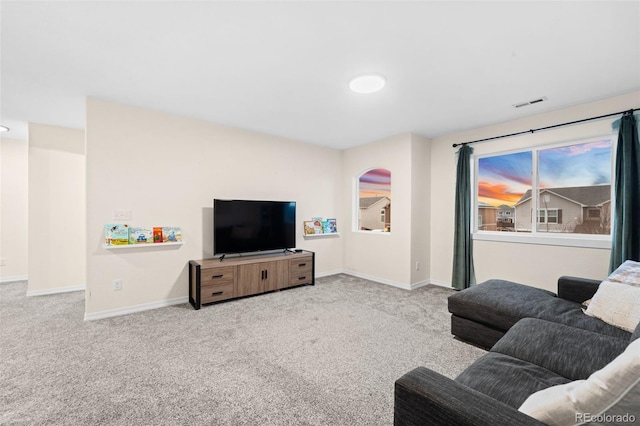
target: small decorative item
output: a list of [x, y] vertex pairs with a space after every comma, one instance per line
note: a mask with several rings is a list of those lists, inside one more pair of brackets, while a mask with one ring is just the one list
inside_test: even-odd
[[182, 242], [181, 227], [162, 227], [162, 239], [164, 243], [175, 242]]
[[337, 233], [337, 222], [335, 218], [330, 218], [323, 222], [324, 233], [327, 234]]
[[153, 230], [153, 243], [162, 243], [163, 241], [163, 236], [162, 227], [154, 227]]
[[129, 245], [129, 228], [127, 224], [106, 224], [105, 227], [105, 245]]

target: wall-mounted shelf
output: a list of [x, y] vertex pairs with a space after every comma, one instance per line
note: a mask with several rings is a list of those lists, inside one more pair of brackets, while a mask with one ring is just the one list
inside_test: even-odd
[[166, 243], [156, 243], [140, 244], [118, 245], [103, 245], [103, 248], [110, 250], [113, 249], [120, 249], [141, 248], [149, 248], [151, 247], [156, 248], [170, 246], [178, 246], [183, 244], [183, 242], [168, 242]]
[[338, 233], [328, 233], [324, 234], [310, 234], [302, 236], [306, 239], [307, 238], [325, 238], [338, 237], [341, 235]]

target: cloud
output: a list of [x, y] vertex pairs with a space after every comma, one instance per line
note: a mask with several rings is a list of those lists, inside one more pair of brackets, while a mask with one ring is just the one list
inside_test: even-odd
[[391, 178], [391, 171], [384, 169], [373, 169], [363, 174], [359, 179], [360, 182], [365, 182], [377, 184], [385, 184], [389, 185]]
[[569, 147], [559, 148], [560, 151], [570, 156], [581, 155], [589, 152], [595, 149], [611, 149], [611, 140], [603, 140], [605, 141], [600, 141], [583, 144], [567, 146]]
[[514, 192], [507, 184], [494, 184], [487, 182], [478, 182], [478, 196], [487, 199], [495, 200], [500, 204], [504, 203], [505, 204], [511, 205], [519, 201], [523, 194], [523, 192]]

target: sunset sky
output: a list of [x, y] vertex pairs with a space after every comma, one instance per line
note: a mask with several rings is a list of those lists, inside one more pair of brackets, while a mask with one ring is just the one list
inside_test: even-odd
[[[599, 141], [550, 149], [540, 150], [538, 159], [539, 167], [539, 180], [541, 188], [584, 186], [606, 184], [611, 184], [611, 140]], [[496, 206], [503, 204], [511, 206], [517, 202], [521, 197], [532, 185], [532, 151], [480, 158], [478, 162], [478, 200]]]
[[361, 198], [382, 196], [386, 196], [390, 198], [391, 172], [385, 169], [372, 169], [361, 176], [359, 180], [359, 190], [360, 188], [359, 197]]

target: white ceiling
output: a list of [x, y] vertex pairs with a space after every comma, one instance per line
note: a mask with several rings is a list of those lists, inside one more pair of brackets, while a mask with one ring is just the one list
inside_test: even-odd
[[[1, 1], [1, 30], [0, 123], [13, 129], [7, 136], [25, 140], [28, 121], [75, 128], [84, 128], [84, 98], [90, 96], [338, 148], [347, 148], [409, 131], [431, 137], [508, 120], [620, 94], [640, 90], [640, 1], [577, 2], [573, 1], [533, 2], [520, 1], [426, 2], [375, 1], [341, 2], [320, 1], [254, 2], [173, 2], [139, 1], [135, 2]], [[364, 72], [379, 72], [387, 77], [387, 87], [379, 93], [366, 95], [349, 92], [348, 79]], [[516, 110], [512, 104], [547, 96], [549, 101]]]

